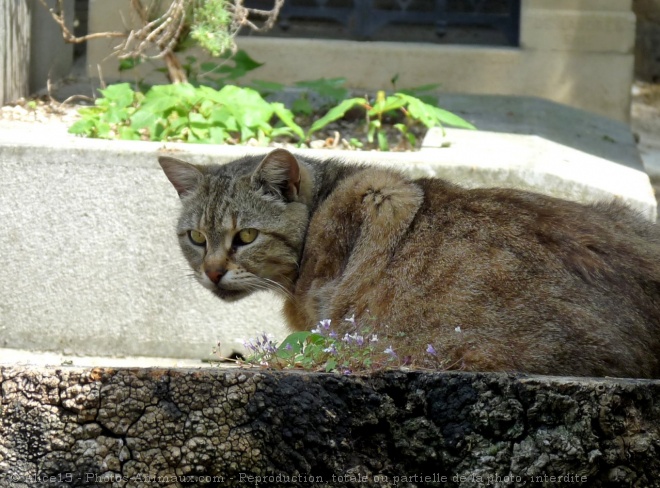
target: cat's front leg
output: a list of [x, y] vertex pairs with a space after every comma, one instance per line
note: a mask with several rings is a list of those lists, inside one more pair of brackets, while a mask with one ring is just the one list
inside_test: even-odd
[[330, 318], [338, 320], [352, 314], [359, 314], [369, 309], [373, 312], [383, 304], [374, 303], [374, 287], [378, 287], [383, 273], [401, 238], [406, 233], [423, 201], [423, 192], [419, 186], [396, 172], [370, 168], [355, 174], [340, 183], [313, 215], [309, 227], [295, 294], [298, 304], [289, 306], [288, 318], [295, 316], [296, 328], [306, 322], [305, 328], [313, 326], [320, 320]]

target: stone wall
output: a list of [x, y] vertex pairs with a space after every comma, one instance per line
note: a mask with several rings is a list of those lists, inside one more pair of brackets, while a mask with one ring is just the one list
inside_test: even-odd
[[0, 487], [129, 486], [133, 487], [222, 486], [313, 486], [389, 487], [444, 486], [455, 487], [582, 486], [597, 487], [614, 486], [660, 487], [660, 381], [535, 377], [495, 374], [391, 372], [365, 377], [218, 368], [196, 370], [36, 368], [10, 367], [0, 369]]

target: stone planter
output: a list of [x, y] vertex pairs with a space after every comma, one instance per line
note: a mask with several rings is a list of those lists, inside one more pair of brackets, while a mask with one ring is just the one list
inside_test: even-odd
[[[176, 194], [157, 164], [157, 154], [168, 154], [203, 164], [228, 162], [247, 152], [265, 153], [267, 148], [191, 145], [82, 139], [66, 134], [66, 128], [14, 123], [0, 131], [0, 181], [5, 182], [0, 197], [0, 254], [3, 271], [0, 276], [0, 347], [93, 356], [141, 356], [209, 359], [217, 342], [223, 355], [242, 350], [241, 340], [265, 331], [284, 336], [279, 299], [264, 292], [232, 305], [221, 302], [187, 276], [187, 266], [180, 254], [173, 230], [179, 206]], [[484, 97], [443, 97], [443, 105], [476, 123], [480, 131], [447, 130], [450, 147], [441, 149], [437, 131], [430, 132], [421, 151], [406, 153], [355, 152], [303, 150], [304, 154], [391, 166], [417, 176], [443, 177], [468, 186], [504, 186], [524, 188], [582, 201], [620, 197], [653, 221], [656, 215], [656, 204], [647, 175], [643, 172], [631, 133], [624, 124], [539, 99]]]

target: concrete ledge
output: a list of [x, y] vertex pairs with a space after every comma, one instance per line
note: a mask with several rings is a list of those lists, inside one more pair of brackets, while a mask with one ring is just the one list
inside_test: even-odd
[[470, 487], [501, 486], [629, 486], [660, 487], [657, 447], [660, 443], [660, 383], [656, 381], [530, 377], [501, 374], [427, 373], [392, 372], [365, 377], [243, 370], [202, 369], [198, 370], [38, 368], [0, 368], [0, 485], [14, 488], [88, 485], [101, 486], [311, 486], [429, 486]]

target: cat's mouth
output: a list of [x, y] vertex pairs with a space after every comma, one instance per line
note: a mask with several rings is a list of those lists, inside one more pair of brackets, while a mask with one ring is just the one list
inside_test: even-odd
[[219, 298], [225, 301], [230, 302], [239, 300], [245, 297], [251, 293], [245, 290], [232, 290], [224, 289], [217, 287], [212, 290]]

